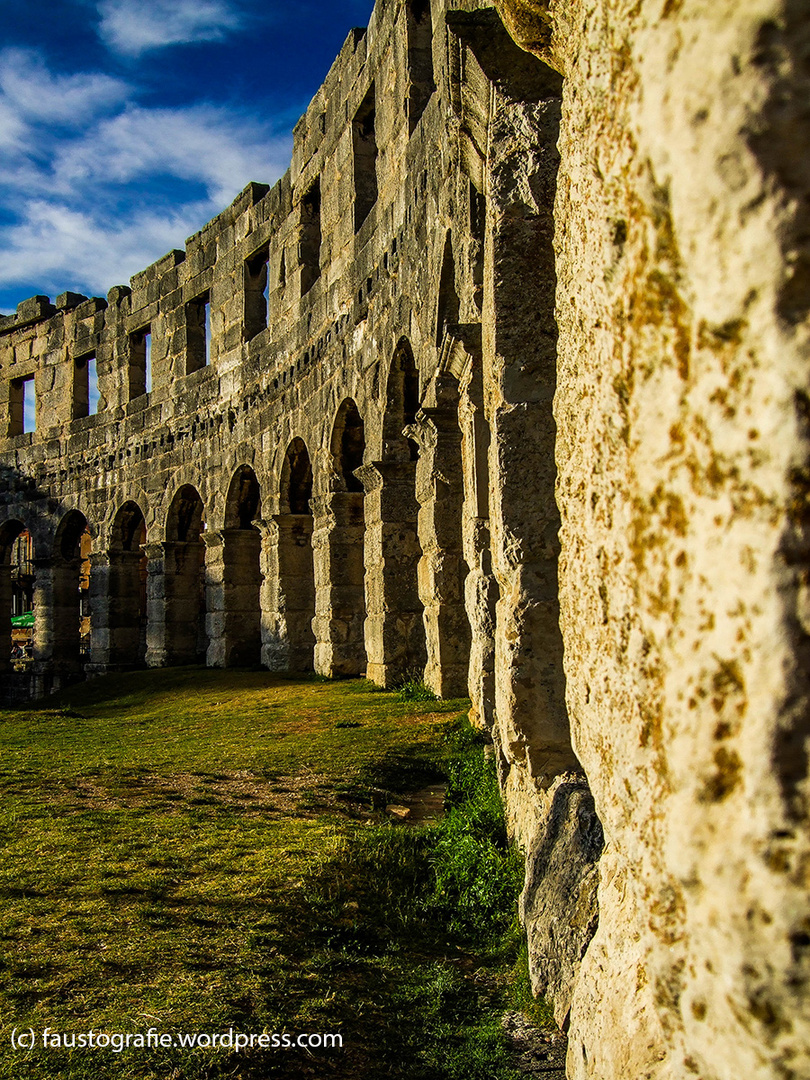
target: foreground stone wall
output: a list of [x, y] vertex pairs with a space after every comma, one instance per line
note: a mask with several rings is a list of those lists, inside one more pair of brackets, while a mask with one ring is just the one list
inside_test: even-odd
[[774, 2], [514, 3], [504, 0], [505, 17], [516, 37], [564, 75], [556, 228], [559, 370], [556, 396], [561, 618], [573, 745], [587, 774], [607, 842], [600, 864], [599, 929], [586, 954], [574, 993], [568, 1072], [573, 1078], [804, 1077], [810, 1073], [808, 847], [807, 815], [808, 659], [806, 510], [808, 349], [807, 209], [809, 192], [807, 92], [808, 14], [806, 5]]
[[[191, 662], [370, 677], [386, 687], [416, 671], [442, 696], [470, 693], [473, 719], [492, 734], [511, 831], [528, 856], [522, 907], [534, 983], [569, 1029], [571, 1078], [800, 1078], [810, 1071], [808, 1007], [807, 654], [807, 238], [806, 14], [790, 1], [612, 0], [500, 0], [502, 18], [483, 3], [379, 2], [367, 31], [354, 31], [297, 129], [291, 169], [273, 189], [255, 183], [199, 234], [103, 300], [70, 295], [26, 301], [0, 332], [0, 605], [8, 611], [10, 545], [24, 527], [34, 535], [36, 628], [32, 688], [38, 693], [88, 672]], [[79, 654], [77, 595], [83, 532], [91, 533], [91, 657]], [[23, 381], [37, 384], [37, 431], [21, 434]], [[85, 366], [92, 355], [99, 371], [100, 411], [87, 416]], [[151, 342], [151, 390], [145, 389], [146, 338]]]

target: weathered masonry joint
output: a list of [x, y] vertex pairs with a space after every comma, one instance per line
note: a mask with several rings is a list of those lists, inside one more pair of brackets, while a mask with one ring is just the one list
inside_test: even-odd
[[0, 680], [5, 698], [39, 695], [89, 675], [148, 666], [200, 664], [366, 677], [387, 688], [417, 673], [441, 696], [470, 695], [473, 720], [490, 734], [512, 833], [527, 855], [522, 907], [533, 981], [570, 1035], [568, 1075], [579, 1080], [800, 1080], [810, 1074], [810, 939], [808, 793], [810, 726], [807, 524], [810, 177], [806, 14], [787, 0], [741, 0], [731, 8], [698, 0], [596, 0], [587, 6], [544, 0], [379, 0], [367, 30], [353, 30], [295, 132], [291, 168], [273, 188], [254, 182], [196, 236], [102, 298], [33, 296], [0, 322]]

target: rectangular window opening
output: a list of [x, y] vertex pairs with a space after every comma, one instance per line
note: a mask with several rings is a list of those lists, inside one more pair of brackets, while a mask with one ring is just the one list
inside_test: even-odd
[[96, 358], [95, 354], [88, 354], [74, 359], [73, 384], [72, 419], [76, 419], [97, 413], [99, 397]]
[[26, 377], [12, 380], [9, 387], [9, 402], [8, 435], [13, 436], [32, 432], [36, 430], [36, 410], [35, 377], [31, 375]]
[[129, 336], [129, 381], [130, 401], [152, 391], [151, 352], [151, 327], [147, 326]]
[[269, 246], [265, 246], [247, 260], [244, 267], [244, 287], [245, 293], [244, 322], [245, 340], [250, 340], [267, 327], [268, 323], [269, 291]]
[[210, 319], [210, 296], [208, 291], [193, 300], [186, 305], [186, 374], [190, 374], [210, 364], [210, 344], [211, 340]]
[[355, 231], [359, 230], [377, 200], [378, 192], [377, 161], [378, 157], [375, 126], [376, 119], [375, 102], [375, 87], [372, 83], [352, 123], [355, 199]]
[[321, 269], [320, 261], [321, 251], [321, 202], [320, 179], [316, 179], [301, 201], [301, 215], [299, 253], [299, 261], [301, 268], [301, 296], [306, 295], [320, 275]]

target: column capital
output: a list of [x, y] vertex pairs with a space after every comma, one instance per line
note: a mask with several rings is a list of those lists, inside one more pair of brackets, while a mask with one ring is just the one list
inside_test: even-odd
[[392, 461], [380, 460], [367, 463], [354, 470], [354, 475], [362, 482], [366, 495], [385, 487], [400, 484], [413, 484], [416, 465], [416, 461]]
[[206, 549], [214, 549], [222, 547], [226, 530], [206, 530], [201, 534], [203, 543]]

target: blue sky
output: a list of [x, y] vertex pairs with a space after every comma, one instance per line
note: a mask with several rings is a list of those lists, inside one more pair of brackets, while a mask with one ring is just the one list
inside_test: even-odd
[[272, 183], [289, 167], [292, 128], [321, 82], [352, 26], [366, 26], [374, 0], [300, 0], [294, 4], [265, 0], [51, 0], [43, 6], [0, 0], [0, 312], [9, 313], [28, 296], [72, 291], [102, 296], [191, 235], [228, 204], [250, 180]]

